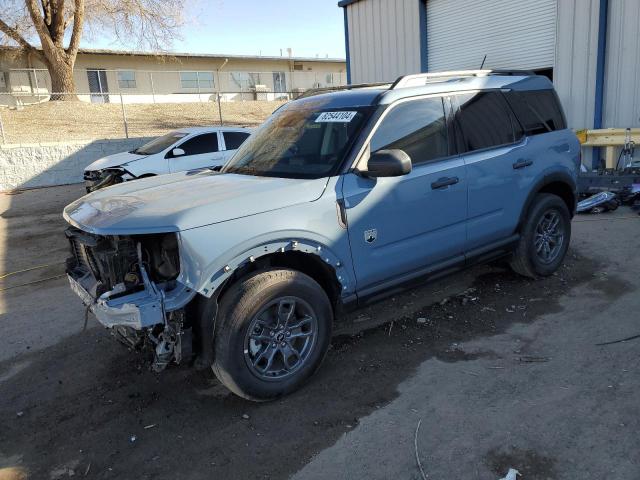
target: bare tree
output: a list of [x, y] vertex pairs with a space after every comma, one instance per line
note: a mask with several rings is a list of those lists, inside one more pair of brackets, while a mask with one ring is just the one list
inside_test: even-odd
[[[24, 51], [33, 55], [46, 65], [52, 80], [52, 92], [61, 93], [65, 92], [75, 93], [73, 70], [83, 32], [93, 36], [104, 36], [129, 47], [146, 48], [156, 51], [166, 51], [182, 25], [182, 11], [185, 3], [180, 0], [0, 0], [0, 42], [15, 45]], [[65, 100], [74, 96], [63, 96]]]

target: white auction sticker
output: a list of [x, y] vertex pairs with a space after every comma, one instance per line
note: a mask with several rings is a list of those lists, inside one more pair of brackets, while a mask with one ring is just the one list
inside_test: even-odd
[[357, 112], [355, 111], [335, 111], [333, 112], [323, 112], [317, 117], [315, 121], [316, 123], [325, 122], [330, 122], [349, 123], [353, 119]]

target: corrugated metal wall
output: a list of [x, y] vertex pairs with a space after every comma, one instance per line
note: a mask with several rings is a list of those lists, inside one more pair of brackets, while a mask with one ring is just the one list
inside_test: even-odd
[[393, 81], [400, 75], [420, 72], [419, 16], [419, 2], [415, 0], [367, 0], [354, 3], [346, 6], [348, 25], [351, 79], [351, 83], [359, 83], [377, 81]]
[[[499, 47], [487, 60], [486, 67], [535, 68], [553, 65], [554, 83], [566, 112], [569, 125], [573, 129], [593, 128], [594, 115], [598, 32], [599, 0], [534, 0], [530, 1], [496, 0], [489, 2], [477, 0], [427, 0], [427, 48], [429, 69], [478, 68], [482, 58], [477, 52]], [[420, 71], [420, 48], [419, 9], [425, 4], [417, 0], [362, 0], [348, 6], [349, 36], [352, 83], [395, 79], [398, 75]], [[640, 0], [609, 0], [605, 71], [604, 114], [604, 127], [640, 127]], [[533, 28], [538, 36], [539, 48], [520, 40], [524, 26], [519, 23], [520, 18], [529, 18], [528, 28]], [[555, 36], [554, 55], [549, 54], [548, 39]], [[539, 9], [537, 24], [529, 15], [535, 8]], [[498, 46], [476, 47], [489, 40]], [[493, 31], [488, 37], [484, 24], [490, 24]], [[552, 9], [556, 18], [551, 24], [548, 16]], [[500, 5], [503, 9], [498, 13], [490, 7]], [[589, 163], [589, 152], [585, 152], [585, 163]], [[517, 14], [514, 5], [519, 5]]]
[[608, 127], [624, 128], [629, 127], [640, 127], [640, 35], [638, 31], [640, 24], [640, 0], [609, 0], [607, 47], [607, 54], [605, 66], [605, 93], [603, 126]]
[[576, 129], [589, 128], [593, 127], [598, 30], [599, 0], [558, 0], [557, 38], [556, 47], [556, 60], [554, 68], [554, 83], [565, 110], [569, 126]]
[[520, 69], [539, 69], [552, 67], [554, 62], [556, 25], [556, 0], [475, 0], [456, 1], [448, 0], [427, 0], [427, 26], [428, 70], [435, 71], [479, 68], [486, 54], [485, 68]]

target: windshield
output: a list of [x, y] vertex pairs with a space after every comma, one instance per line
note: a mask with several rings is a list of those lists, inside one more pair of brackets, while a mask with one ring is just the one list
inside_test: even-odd
[[371, 107], [322, 108], [322, 101], [306, 101], [300, 104], [292, 103], [282, 108], [271, 116], [262, 126], [245, 141], [224, 168], [222, 173], [235, 173], [260, 176], [313, 179], [334, 175], [369, 114]]
[[188, 133], [176, 132], [171, 132], [153, 140], [134, 150], [131, 153], [142, 155], [150, 155], [158, 153], [162, 151], [178, 141], [180, 139], [186, 136]]

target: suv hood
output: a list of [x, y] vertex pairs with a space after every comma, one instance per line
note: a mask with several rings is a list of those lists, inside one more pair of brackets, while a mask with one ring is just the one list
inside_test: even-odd
[[144, 155], [140, 155], [127, 152], [123, 152], [104, 157], [97, 160], [92, 163], [85, 168], [85, 171], [98, 171], [107, 168], [120, 166], [132, 161], [135, 161], [145, 157]]
[[327, 183], [327, 179], [306, 180], [251, 176], [231, 174], [181, 172], [173, 174], [147, 178], [124, 183], [93, 192], [69, 204], [64, 210], [64, 218], [73, 225], [87, 232], [99, 234], [141, 234], [180, 231], [239, 218], [316, 200], [321, 196]]

